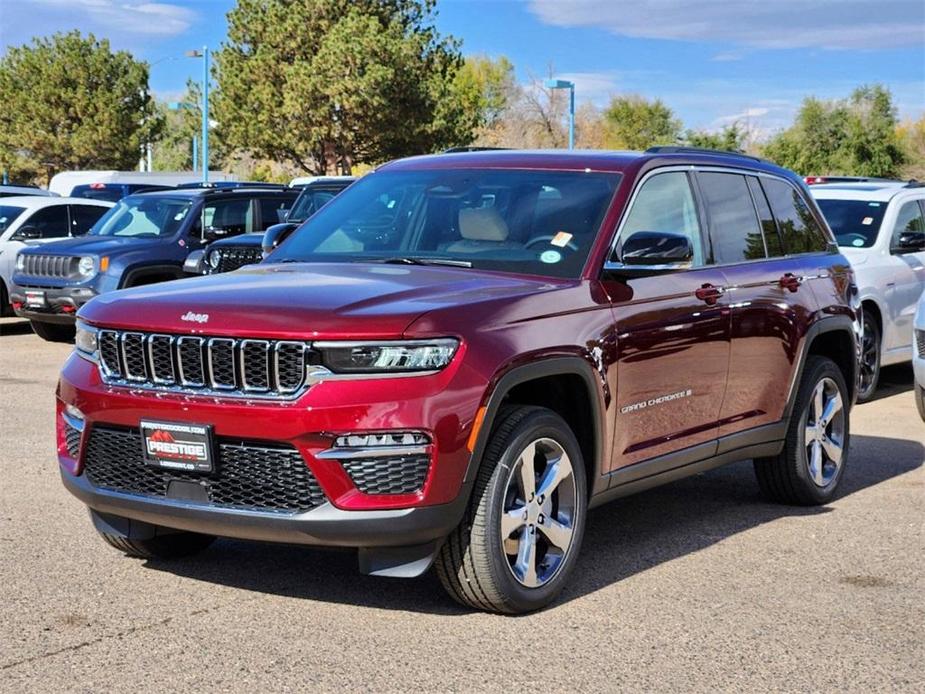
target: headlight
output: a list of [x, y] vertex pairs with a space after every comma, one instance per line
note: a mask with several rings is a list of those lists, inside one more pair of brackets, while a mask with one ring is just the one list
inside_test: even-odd
[[91, 277], [96, 271], [95, 259], [91, 256], [84, 256], [80, 258], [78, 265], [78, 273], [83, 277]]
[[75, 348], [78, 354], [93, 359], [97, 359], [98, 346], [97, 329], [79, 320], [76, 323]]
[[217, 269], [220, 263], [221, 253], [217, 250], [212, 250], [208, 255], [208, 263], [211, 268]]
[[458, 347], [458, 341], [454, 339], [437, 339], [396, 342], [368, 343], [356, 343], [318, 342], [313, 345], [321, 354], [324, 366], [338, 374], [397, 373], [436, 371], [446, 367], [452, 359]]
[[16, 269], [21, 272], [25, 266], [25, 258], [22, 253], [17, 255], [15, 263]]

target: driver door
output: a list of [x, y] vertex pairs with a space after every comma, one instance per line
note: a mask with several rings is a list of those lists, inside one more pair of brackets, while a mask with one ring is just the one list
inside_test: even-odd
[[612, 472], [647, 460], [687, 449], [694, 459], [711, 456], [716, 449], [720, 412], [725, 391], [730, 351], [730, 310], [723, 294], [724, 274], [711, 265], [703, 219], [690, 175], [683, 170], [651, 174], [638, 186], [618, 233], [615, 261], [619, 261], [620, 245], [636, 232], [668, 232], [688, 236], [695, 254], [689, 269], [645, 276], [604, 277], [604, 284], [611, 298], [616, 338], [615, 388], [616, 398]]

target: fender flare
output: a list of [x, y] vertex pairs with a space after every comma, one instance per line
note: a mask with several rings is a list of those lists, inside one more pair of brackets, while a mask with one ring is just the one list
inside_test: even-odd
[[119, 285], [119, 289], [130, 287], [136, 278], [148, 274], [173, 274], [175, 279], [182, 279], [186, 276], [182, 269], [182, 264], [163, 264], [141, 265], [136, 265], [131, 267], [123, 272], [121, 281]]
[[514, 387], [523, 383], [545, 377], [564, 375], [577, 375], [582, 379], [586, 388], [593, 420], [593, 458], [591, 466], [595, 478], [588, 480], [589, 492], [595, 493], [595, 481], [601, 477], [601, 463], [605, 436], [604, 415], [606, 408], [600, 386], [600, 376], [585, 359], [578, 356], [556, 356], [546, 358], [509, 369], [497, 380], [485, 405], [485, 414], [465, 473], [463, 484], [470, 483], [474, 480], [478, 470], [498, 413], [505, 398]]

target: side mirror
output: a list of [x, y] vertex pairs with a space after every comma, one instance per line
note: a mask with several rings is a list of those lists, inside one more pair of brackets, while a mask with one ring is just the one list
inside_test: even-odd
[[37, 227], [28, 225], [22, 227], [14, 233], [10, 240], [24, 242], [41, 238], [41, 232]]
[[691, 240], [685, 235], [668, 232], [639, 231], [633, 234], [622, 243], [620, 250], [620, 262], [608, 262], [605, 266], [605, 270], [618, 274], [637, 276], [651, 275], [688, 269], [693, 261], [694, 252]]
[[183, 270], [187, 275], [199, 275], [204, 274], [204, 262], [206, 250], [204, 249], [199, 249], [191, 252], [184, 261]]
[[925, 232], [913, 231], [906, 231], [901, 233], [896, 242], [891, 249], [894, 253], [901, 253], [925, 251]]
[[262, 250], [264, 258], [290, 236], [299, 225], [294, 223], [281, 223], [269, 227], [265, 232], [262, 241]]

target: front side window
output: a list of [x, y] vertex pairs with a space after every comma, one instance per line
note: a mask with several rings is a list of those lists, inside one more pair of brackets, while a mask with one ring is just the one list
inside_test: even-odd
[[316, 189], [306, 188], [299, 196], [289, 216], [288, 221], [297, 222], [303, 222], [336, 196], [339, 191], [328, 189]]
[[76, 236], [85, 235], [107, 210], [108, 208], [100, 206], [82, 205], [73, 205], [70, 207], [71, 213], [71, 223], [72, 235]]
[[23, 227], [32, 227], [38, 230], [38, 238], [46, 239], [67, 237], [69, 233], [69, 224], [66, 204], [40, 208], [23, 223]]
[[766, 255], [762, 233], [745, 177], [739, 174], [727, 173], [710, 173], [700, 172], [697, 177], [708, 213], [713, 254], [715, 262], [723, 264], [741, 262], [747, 260], [764, 259]]
[[287, 213], [293, 206], [294, 198], [275, 197], [271, 198], [262, 198], [258, 201], [260, 206], [260, 215], [261, 225], [263, 229], [278, 223], [287, 221]]
[[892, 236], [891, 245], [894, 248], [899, 246], [900, 238], [902, 234], [914, 233], [919, 234], [925, 232], [925, 220], [923, 217], [921, 208], [916, 201], [906, 203], [900, 208], [894, 228]]
[[621, 243], [637, 232], [664, 232], [685, 235], [690, 241], [694, 250], [693, 267], [705, 265], [705, 255], [696, 203], [686, 173], [678, 171], [654, 175], [643, 183], [634, 200], [621, 230]]
[[381, 171], [368, 175], [338, 195], [301, 226], [270, 258], [270, 262], [374, 262], [450, 264], [496, 271], [578, 278], [620, 178], [619, 174], [505, 169], [435, 169], [408, 171]]
[[772, 210], [777, 220], [786, 253], [791, 255], [815, 252], [825, 252], [828, 247], [826, 236], [812, 214], [811, 210], [795, 187], [782, 180], [766, 177], [761, 180]]
[[111, 236], [141, 238], [168, 237], [176, 234], [194, 203], [191, 198], [176, 198], [138, 195], [125, 197], [100, 218], [88, 233], [98, 236]]

